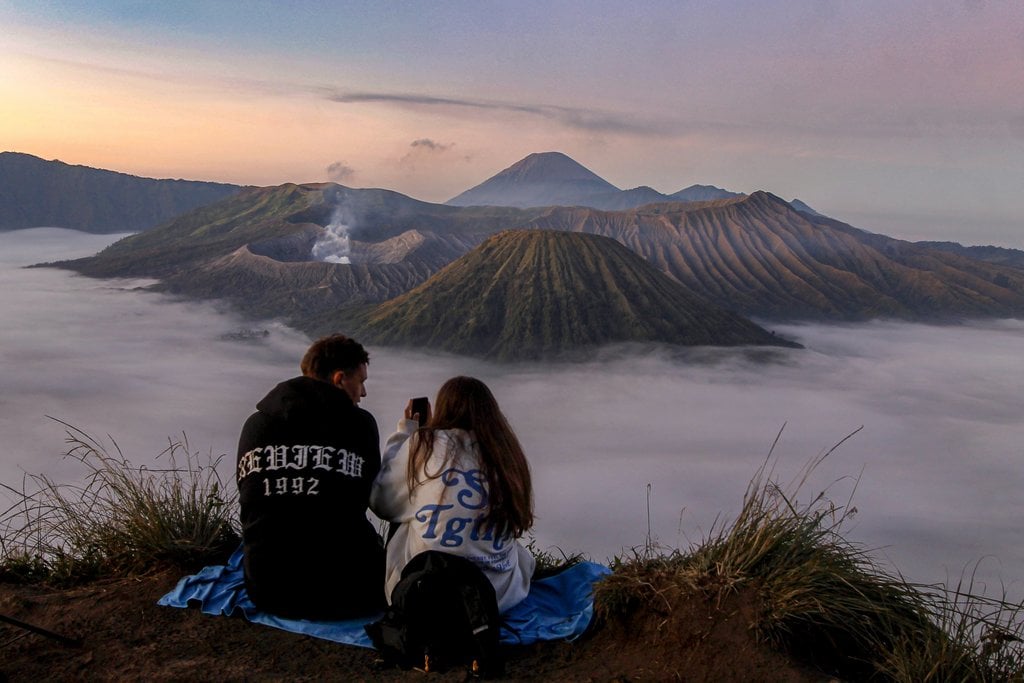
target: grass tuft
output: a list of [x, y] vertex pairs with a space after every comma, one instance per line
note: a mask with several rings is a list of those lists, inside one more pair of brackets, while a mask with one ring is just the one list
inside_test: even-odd
[[533, 576], [534, 580], [558, 573], [589, 559], [584, 553], [567, 554], [560, 548], [555, 547], [554, 550], [548, 550], [538, 547], [536, 539], [531, 536], [525, 546], [534, 558], [536, 563]]
[[0, 576], [3, 580], [71, 584], [114, 574], [129, 574], [167, 567], [191, 570], [213, 561], [223, 561], [238, 542], [236, 497], [233, 486], [225, 487], [216, 469], [220, 459], [191, 452], [186, 437], [173, 441], [156, 457], [167, 464], [162, 468], [135, 467], [125, 458], [114, 440], [112, 455], [97, 438], [59, 420], [66, 427], [67, 456], [83, 464], [86, 473], [79, 484], [59, 484], [42, 475], [26, 475], [20, 489], [0, 484], [14, 502], [0, 514]]
[[771, 454], [751, 480], [741, 510], [731, 523], [715, 525], [706, 537], [686, 550], [663, 551], [649, 546], [613, 560], [613, 573], [595, 587], [595, 613], [601, 621], [621, 618], [641, 609], [670, 613], [677, 601], [699, 594], [713, 601], [741, 588], [755, 597], [753, 628], [760, 641], [842, 679], [914, 682], [941, 681], [1024, 681], [1024, 606], [974, 595], [970, 588], [912, 584], [879, 568], [865, 549], [844, 539], [842, 525], [857, 511], [849, 504], [837, 507], [823, 492], [804, 505], [795, 498], [810, 473], [832, 450], [812, 461], [789, 494], [774, 481], [769, 466]]
[[[802, 504], [797, 497], [810, 472], [845, 440], [810, 462], [788, 491], [774, 481], [771, 452], [749, 483], [739, 514], [729, 523], [715, 522], [707, 536], [684, 551], [655, 546], [648, 531], [647, 545], [612, 559], [612, 573], [595, 587], [595, 615], [599, 624], [637, 614], [664, 617], [685, 601], [701, 598], [716, 604], [735, 591], [754, 598], [750, 627], [761, 642], [841, 679], [925, 683], [945, 681], [1024, 682], [1024, 605], [976, 595], [972, 578], [955, 586], [912, 584], [878, 566], [867, 550], [843, 538], [843, 526], [856, 512], [850, 501], [839, 507], [823, 492]], [[201, 458], [190, 450], [186, 439], [171, 442], [161, 454], [167, 468], [133, 467], [114, 442], [112, 455], [95, 438], [64, 422], [68, 454], [87, 470], [81, 484], [59, 486], [44, 476], [26, 476], [20, 490], [0, 484], [15, 500], [0, 516], [0, 580], [70, 584], [113, 574], [132, 574], [170, 566], [188, 570], [223, 561], [238, 542], [235, 486], [224, 487], [215, 467], [222, 458]], [[553, 574], [586, 558], [541, 550], [533, 539], [526, 544], [537, 560], [538, 575]]]

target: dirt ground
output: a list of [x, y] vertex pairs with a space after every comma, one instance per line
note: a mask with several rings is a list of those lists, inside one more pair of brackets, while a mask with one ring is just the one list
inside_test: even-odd
[[[397, 681], [416, 680], [459, 681], [468, 678], [463, 670], [439, 674], [378, 668], [374, 651], [320, 640], [250, 623], [242, 618], [210, 617], [193, 608], [187, 610], [157, 606], [156, 600], [174, 586], [179, 576], [169, 571], [143, 577], [113, 579], [62, 590], [0, 583], [0, 614], [81, 641], [76, 648], [8, 624], [0, 624], [0, 681], [143, 680], [161, 681], [230, 680], [278, 680]], [[713, 681], [805, 682], [830, 680], [827, 676], [809, 671], [756, 643], [750, 631], [749, 605], [737, 594], [716, 606], [701, 598], [679, 599], [657, 611], [646, 611], [596, 629], [574, 643], [552, 642], [507, 649], [507, 680], [608, 681]]]

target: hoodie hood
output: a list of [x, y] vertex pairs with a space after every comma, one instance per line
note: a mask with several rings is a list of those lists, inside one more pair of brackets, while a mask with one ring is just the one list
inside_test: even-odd
[[313, 418], [330, 415], [336, 415], [338, 411], [354, 407], [352, 400], [345, 391], [329, 383], [309, 377], [301, 376], [279, 383], [257, 405], [257, 410], [272, 417], [287, 420], [294, 417]]

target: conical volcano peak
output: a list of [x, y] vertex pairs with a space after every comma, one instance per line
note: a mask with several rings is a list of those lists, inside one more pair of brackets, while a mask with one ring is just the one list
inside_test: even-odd
[[603, 190], [613, 190], [618, 189], [591, 171], [568, 156], [560, 152], [543, 152], [531, 154], [497, 174], [491, 179], [504, 178], [517, 182], [549, 182], [580, 181], [591, 182], [601, 185]]
[[513, 206], [522, 208], [555, 205], [586, 205], [589, 198], [621, 192], [618, 188], [606, 181], [563, 153], [557, 151], [531, 154], [482, 183], [451, 199], [446, 204], [457, 206], [483, 205], [502, 206]]

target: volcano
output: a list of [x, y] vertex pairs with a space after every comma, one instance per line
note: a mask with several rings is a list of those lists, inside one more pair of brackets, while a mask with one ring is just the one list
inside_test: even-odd
[[361, 313], [347, 323], [365, 343], [433, 349], [500, 360], [535, 360], [559, 356], [571, 351], [622, 342], [652, 342], [689, 346], [699, 345], [720, 346], [753, 345], [795, 346], [740, 316], [712, 306], [614, 240], [595, 235], [517, 229], [495, 235], [412, 291]]

